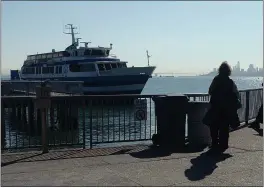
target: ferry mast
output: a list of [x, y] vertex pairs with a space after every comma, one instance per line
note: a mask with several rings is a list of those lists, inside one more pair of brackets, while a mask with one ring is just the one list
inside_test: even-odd
[[66, 27], [65, 28], [69, 30], [69, 32], [68, 33], [64, 32], [64, 34], [70, 34], [72, 38], [72, 45], [77, 44], [75, 43], [79, 41], [75, 41], [75, 34], [80, 34], [76, 32], [73, 31], [78, 28], [76, 27], [74, 27], [73, 24], [68, 24], [64, 26]]
[[146, 50], [147, 55], [148, 65], [149, 67], [149, 58], [151, 57], [148, 52], [148, 50]]

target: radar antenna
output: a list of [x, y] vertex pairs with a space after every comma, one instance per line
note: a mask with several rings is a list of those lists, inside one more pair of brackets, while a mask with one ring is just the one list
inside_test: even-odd
[[146, 50], [147, 55], [148, 65], [149, 67], [149, 58], [152, 57], [148, 54], [148, 50]]
[[75, 44], [76, 43], [75, 38], [75, 34], [80, 34], [76, 32], [73, 31], [78, 28], [76, 27], [74, 27], [73, 24], [67, 24], [66, 26], [65, 24], [65, 29], [68, 29], [70, 31], [68, 33], [64, 32], [62, 33], [66, 34], [70, 34], [72, 37], [72, 44]]

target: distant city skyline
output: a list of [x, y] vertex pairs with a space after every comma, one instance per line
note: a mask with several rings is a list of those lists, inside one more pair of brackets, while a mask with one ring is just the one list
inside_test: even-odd
[[[242, 68], [240, 67], [240, 63], [239, 60], [235, 66], [230, 65], [232, 69], [233, 72], [262, 72], [263, 70], [263, 68], [255, 66], [254, 64], [249, 64], [247, 68], [248, 69]], [[218, 68], [214, 68], [213, 71], [217, 71]]]
[[258, 67], [263, 67], [263, 28], [262, 1], [227, 2], [205, 1], [194, 2], [174, 1], [156, 1], [148, 2], [140, 1], [120, 2], [110, 1], [106, 2], [96, 1], [12, 1], [3, 1], [2, 6], [2, 36], [1, 40], [2, 50], [1, 59], [2, 73], [8, 74], [10, 69], [20, 69], [27, 55], [50, 52], [52, 49], [63, 50], [72, 42], [70, 36], [62, 34], [62, 25], [70, 23], [80, 26], [79, 30], [82, 41], [91, 41], [93, 46], [108, 46], [113, 43], [113, 53], [123, 61], [128, 61], [128, 66], [147, 66], [147, 61], [146, 49], [151, 56], [149, 64], [157, 66], [156, 72], [172, 72], [198, 74], [209, 72], [226, 60], [231, 64], [239, 60], [243, 68], [252, 63]]

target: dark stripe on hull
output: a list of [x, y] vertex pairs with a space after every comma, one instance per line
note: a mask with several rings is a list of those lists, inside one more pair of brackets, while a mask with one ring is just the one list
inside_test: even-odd
[[27, 80], [44, 80], [48, 79], [49, 80], [68, 81], [82, 81], [84, 82], [83, 86], [86, 87], [99, 87], [106, 86], [104, 87], [111, 86], [118, 86], [127, 85], [142, 84], [146, 84], [147, 80], [148, 82], [149, 76], [147, 75], [126, 75], [122, 76], [108, 76], [88, 77], [70, 77], [50, 78], [37, 78], [39, 79], [34, 78], [24, 79]]

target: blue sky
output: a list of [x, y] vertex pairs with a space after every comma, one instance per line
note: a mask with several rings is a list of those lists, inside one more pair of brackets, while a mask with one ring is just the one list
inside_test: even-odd
[[49, 52], [53, 49], [62, 50], [72, 42], [70, 36], [63, 34], [63, 25], [69, 23], [79, 26], [80, 36], [83, 41], [91, 41], [92, 45], [108, 46], [113, 43], [113, 53], [123, 60], [128, 61], [130, 66], [143, 66], [147, 64], [146, 52], [147, 48], [151, 56], [150, 63], [157, 66], [156, 72], [167, 72], [200, 73], [206, 72], [219, 65], [222, 61], [226, 60], [233, 65], [239, 60], [243, 69], [251, 63], [263, 67], [263, 26], [262, 1], [220, 2], [212, 1], [184, 2], [170, 1], [166, 2], [158, 1], [132, 1], [128, 2], [116, 1], [94, 2], [82, 1], [59, 1], [55, 2], [47, 1], [40, 2], [36, 1], [12, 2], [4, 1], [2, 5], [2, 72], [20, 68], [27, 55], [31, 54]]

